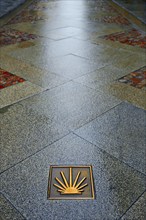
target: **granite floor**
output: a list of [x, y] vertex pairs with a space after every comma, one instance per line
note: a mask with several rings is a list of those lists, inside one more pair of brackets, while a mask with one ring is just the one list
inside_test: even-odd
[[[116, 220], [145, 220], [144, 207], [146, 196], [146, 174], [145, 170], [146, 152], [146, 62], [146, 33], [144, 29], [124, 17], [110, 1], [104, 0], [36, 0], [28, 2], [27, 6], [2, 18], [0, 45], [1, 49], [0, 58], [0, 121], [1, 125], [0, 190], [0, 220]], [[95, 191], [95, 200], [51, 200], [47, 198], [49, 170], [51, 165], [81, 165], [92, 165]]]

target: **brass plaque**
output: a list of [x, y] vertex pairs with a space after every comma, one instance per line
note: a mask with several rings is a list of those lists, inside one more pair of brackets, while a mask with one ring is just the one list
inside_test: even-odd
[[93, 183], [92, 166], [50, 166], [49, 180], [48, 185], [48, 199], [63, 199], [61, 200], [68, 199], [94, 199], [94, 188]]

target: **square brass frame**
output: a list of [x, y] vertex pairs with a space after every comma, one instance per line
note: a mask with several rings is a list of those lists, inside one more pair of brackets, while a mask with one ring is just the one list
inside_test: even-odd
[[[92, 167], [90, 164], [89, 166], [87, 165], [83, 166], [79, 165], [80, 166], [76, 165], [75, 166], [71, 165], [71, 166], [66, 165], [60, 166], [55, 165], [51, 165], [50, 167], [48, 183], [48, 189], [47, 193], [49, 201], [50, 200], [82, 200], [95, 199], [94, 185], [93, 178], [93, 174]], [[82, 169], [83, 174], [84, 172], [88, 173], [86, 180], [88, 179], [88, 183], [90, 184], [83, 184], [89, 186], [84, 188], [88, 188], [87, 194], [88, 194], [87, 196], [83, 196], [81, 192], [81, 194], [76, 196], [77, 195], [70, 195], [72, 194], [65, 195], [65, 193], [61, 193], [57, 192], [57, 188], [55, 188], [53, 182], [58, 182], [54, 180], [57, 178], [52, 178], [54, 168], [55, 169], [59, 172], [57, 169], [61, 170], [62, 169], [67, 169], [68, 167], [68, 170], [74, 169], [76, 168], [81, 174], [80, 169]], [[57, 195], [53, 195], [53, 193], [55, 194]], [[63, 180], [62, 183], [64, 183]], [[89, 190], [90, 193], [88, 193]], [[68, 179], [67, 182], [69, 181]], [[58, 190], [61, 191], [63, 190]], [[86, 182], [85, 180], [84, 182]], [[56, 183], [55, 185], [57, 185]], [[81, 186], [80, 188], [82, 188]], [[82, 189], [81, 191], [83, 191]], [[83, 170], [84, 169], [86, 170]], [[90, 171], [87, 171], [88, 170]], [[54, 172], [55, 174], [55, 171]], [[60, 176], [61, 178], [61, 175]], [[61, 195], [62, 194], [64, 195]]]

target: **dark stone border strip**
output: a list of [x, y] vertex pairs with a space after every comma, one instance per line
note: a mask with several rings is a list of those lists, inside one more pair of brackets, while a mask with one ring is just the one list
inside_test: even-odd
[[19, 6], [25, 2], [27, 0], [14, 0], [16, 1], [12, 0], [1, 0], [0, 7], [0, 18], [4, 16]]
[[133, 23], [141, 29], [141, 30], [146, 31], [146, 23], [140, 19], [138, 18], [140, 17], [136, 17], [132, 12], [125, 8], [121, 5], [115, 0], [110, 0], [111, 5], [117, 10], [125, 17], [131, 22]]
[[[20, 4], [16, 7], [1, 17], [0, 18], [0, 27], [1, 27], [7, 24], [9, 20], [10, 20], [14, 17], [21, 11], [24, 9], [34, 1], [32, 0], [23, 0], [23, 3]], [[1, 2], [0, 3], [0, 8], [1, 6]], [[4, 0], [3, 0], [2, 1], [6, 1]]]

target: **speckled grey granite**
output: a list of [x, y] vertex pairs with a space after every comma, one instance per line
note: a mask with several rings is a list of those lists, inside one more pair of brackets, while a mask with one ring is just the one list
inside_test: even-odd
[[101, 67], [111, 63], [118, 63], [118, 61], [131, 55], [131, 52], [126, 52], [128, 51], [117, 48], [119, 49], [104, 46], [98, 45], [97, 47], [91, 48], [85, 48], [81, 50], [76, 50], [74, 53], [75, 55], [89, 59], [90, 61], [94, 61], [96, 63]]
[[126, 213], [121, 219], [122, 220], [145, 220], [145, 212], [146, 196], [146, 191], [136, 202]]
[[[73, 80], [76, 82], [80, 83], [89, 87], [95, 89], [103, 90], [104, 86], [122, 77], [123, 76], [125, 76], [126, 72], [123, 68], [117, 68], [112, 65], [108, 65], [106, 66], [101, 68], [88, 74], [82, 76], [75, 79]], [[129, 73], [128, 71], [127, 74]]]
[[100, 144], [100, 148], [101, 148], [119, 159], [127, 163], [131, 166], [140, 171], [145, 173], [145, 148], [146, 140], [145, 136], [146, 130], [146, 111], [145, 111], [130, 104], [126, 103], [121, 103], [121, 104], [94, 120], [87, 124], [81, 128], [75, 131], [75, 133], [96, 145]]
[[[37, 47], [38, 51], [38, 53], [31, 51], [28, 49], [27, 49], [24, 51], [19, 51], [13, 52], [9, 55], [11, 55], [16, 58], [23, 60], [37, 67], [60, 75], [67, 78], [72, 79], [84, 75], [93, 71], [100, 68], [101, 67], [106, 65], [106, 63], [105, 63], [101, 65], [99, 63], [95, 63], [91, 62], [88, 60], [71, 54], [59, 57], [53, 58], [48, 58], [50, 57], [46, 54], [50, 53], [51, 49], [45, 52], [44, 52], [42, 56], [41, 55], [40, 56], [42, 48], [40, 51]], [[63, 51], [60, 49], [55, 47], [54, 49], [55, 53], [59, 50], [58, 54]], [[71, 49], [70, 52], [67, 53], [71, 53]], [[31, 54], [31, 58], [30, 56]]]
[[0, 170], [1, 172], [19, 162], [49, 144], [69, 133], [68, 129], [64, 125], [61, 126], [52, 121], [53, 115], [49, 117], [44, 114], [40, 114], [32, 110], [25, 108], [20, 104], [17, 104], [12, 106], [6, 107], [0, 110], [1, 124], [2, 128], [1, 131], [1, 147]]
[[[45, 219], [54, 220], [75, 220], [99, 220], [103, 219], [108, 220], [116, 220], [125, 213], [128, 208], [135, 202], [145, 189], [145, 184], [144, 175], [143, 175], [126, 165], [120, 162], [116, 159], [103, 152], [96, 146], [89, 143], [73, 134], [72, 134], [62, 139], [41, 151], [5, 172], [1, 176], [1, 190], [20, 212], [29, 220], [47, 220]], [[49, 167], [51, 165], [72, 165], [73, 164], [83, 165], [93, 165], [93, 172], [96, 195], [96, 199], [91, 201], [87, 200], [81, 201], [57, 201], [47, 200], [47, 191]]]
[[13, 206], [1, 193], [0, 196], [0, 219], [3, 220], [25, 220], [25, 219]]
[[[43, 62], [43, 59], [47, 60], [46, 58], [48, 57], [48, 58], [66, 55], [68, 54], [75, 53], [75, 51], [81, 51], [87, 49], [98, 48], [98, 46], [87, 41], [87, 42], [80, 40], [72, 38], [66, 38], [61, 40], [55, 41], [51, 40], [47, 38], [43, 38], [45, 39], [39, 39], [37, 45], [26, 49], [16, 50], [9, 54], [19, 59], [23, 59], [28, 61], [29, 62], [35, 62], [36, 60], [42, 62]], [[45, 29], [48, 28], [48, 24], [44, 26], [44, 24], [41, 24]], [[35, 57], [36, 59], [33, 58]], [[32, 54], [32, 58], [31, 56]]]
[[16, 1], [12, 0], [1, 0], [0, 5], [0, 17], [1, 17], [8, 13], [17, 7], [21, 4], [25, 2], [27, 0], [14, 0]]
[[84, 86], [71, 82], [69, 82], [61, 86], [29, 98], [9, 107], [1, 109], [1, 132], [2, 136], [1, 141], [1, 147], [2, 151], [1, 156], [1, 167], [2, 171], [6, 169], [39, 150], [51, 143], [52, 143], [67, 134], [71, 131], [83, 125], [99, 115], [120, 103], [120, 101], [115, 98], [93, 90]]
[[43, 36], [45, 36], [47, 37], [51, 39], [58, 40], [65, 38], [72, 37], [82, 33], [83, 31], [82, 29], [74, 27], [61, 27], [63, 28], [59, 28], [54, 30], [50, 30], [45, 33], [45, 35], [44, 34], [43, 32]]

